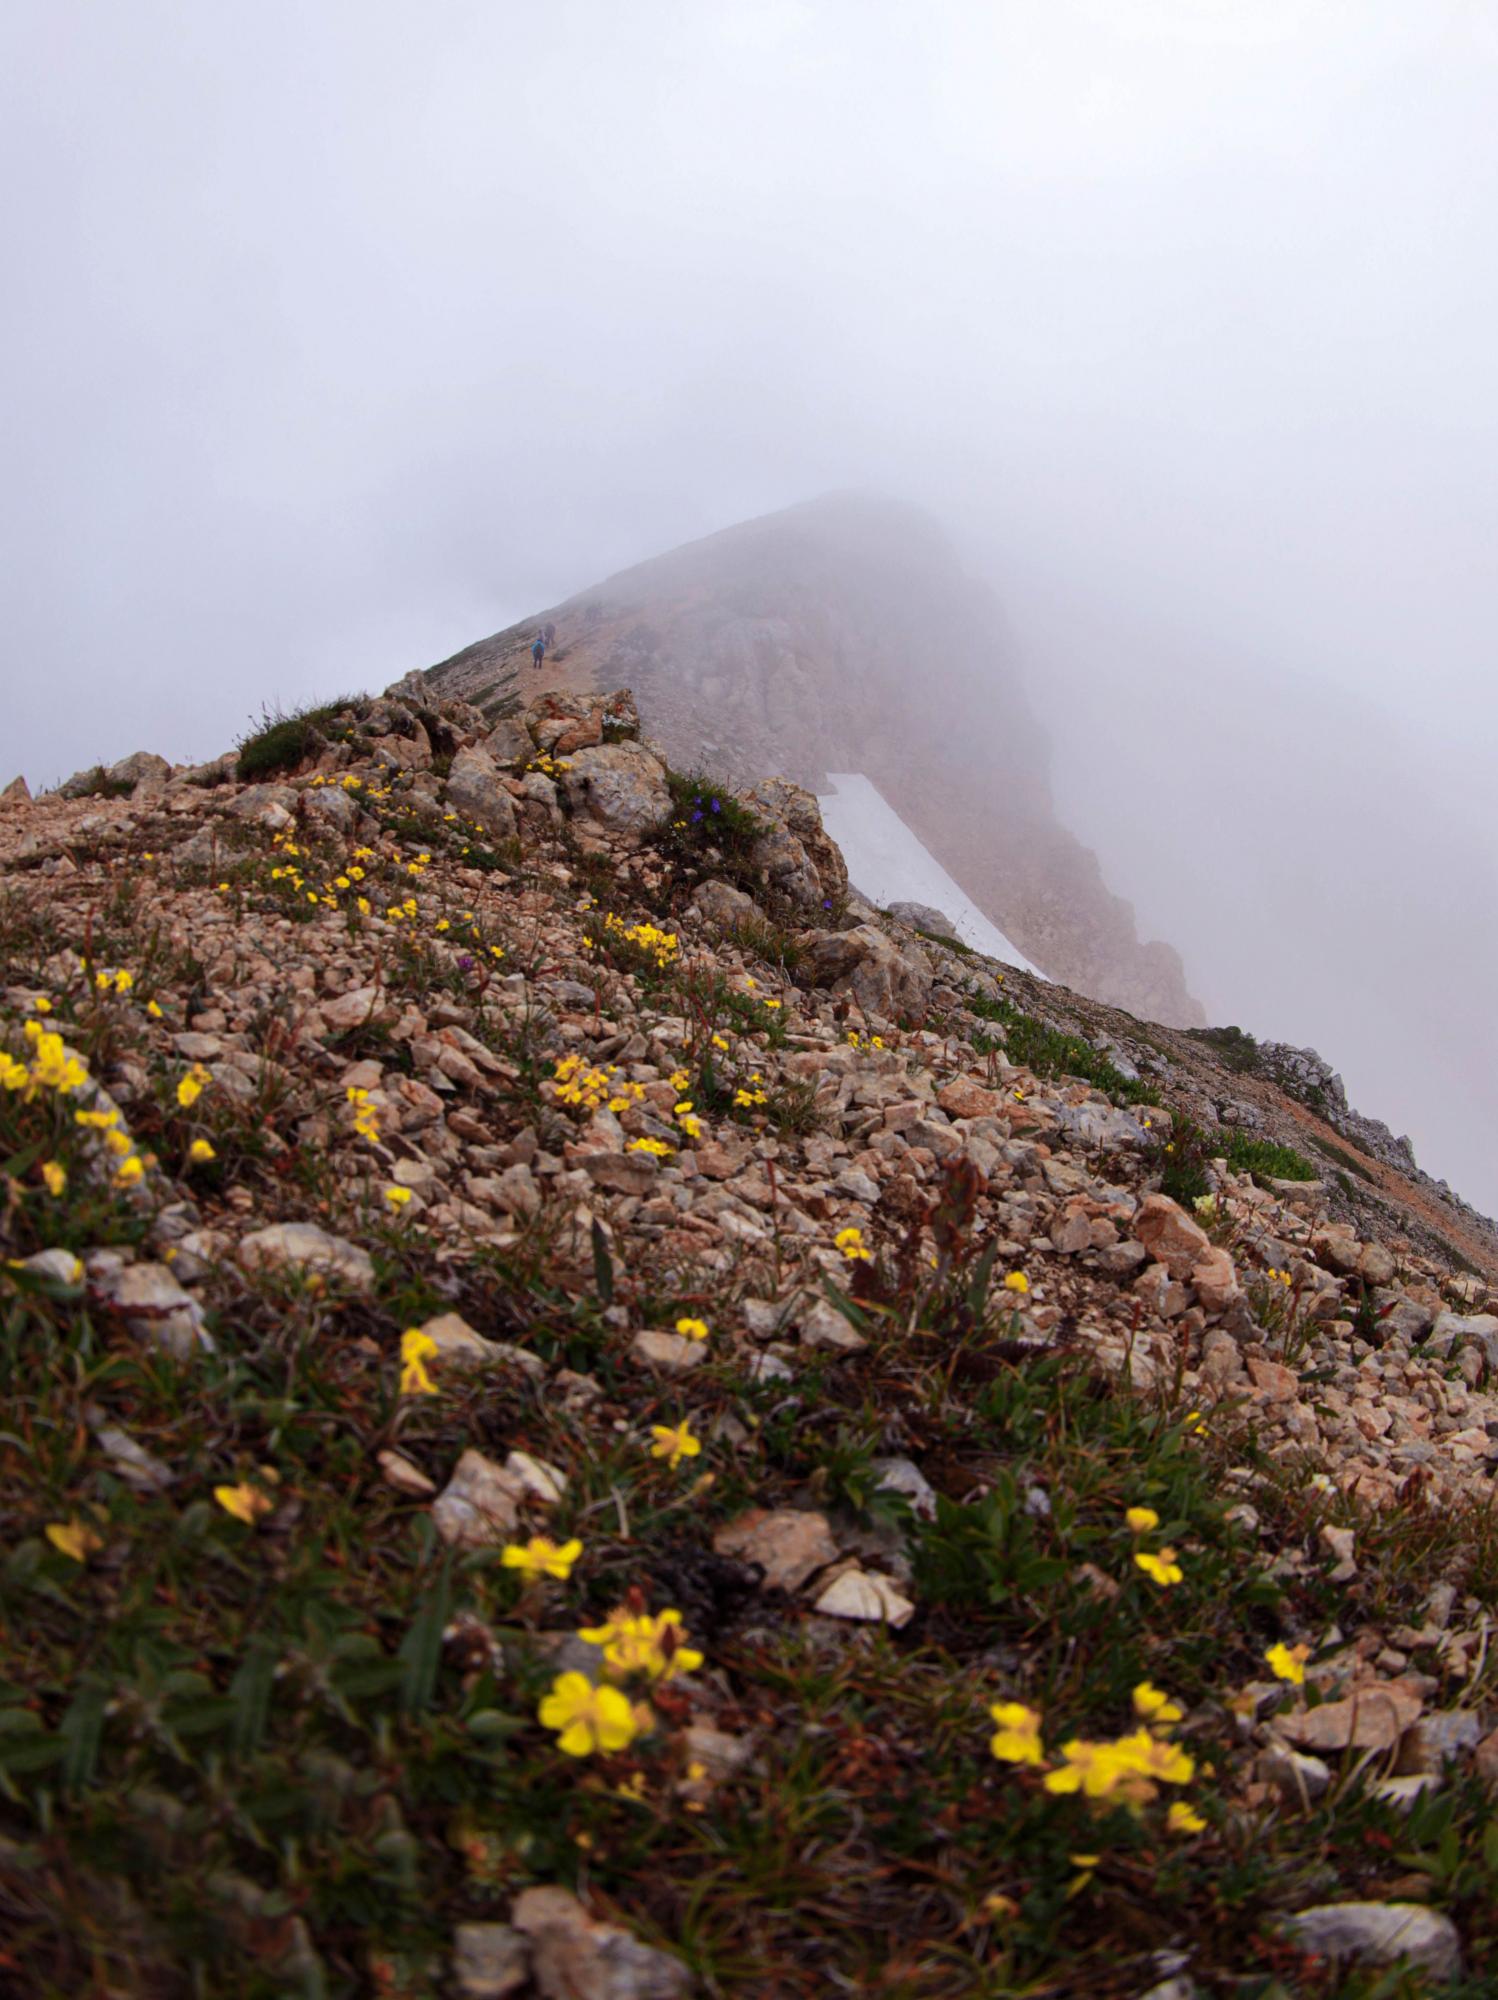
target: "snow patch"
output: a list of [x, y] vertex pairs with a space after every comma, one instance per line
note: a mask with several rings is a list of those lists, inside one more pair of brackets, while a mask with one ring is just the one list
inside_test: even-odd
[[832, 791], [818, 798], [825, 826], [844, 854], [851, 879], [863, 895], [882, 907], [901, 900], [922, 903], [943, 911], [964, 943], [995, 959], [1036, 974], [1040, 972], [974, 903], [906, 825], [873, 784], [862, 774], [827, 774]]

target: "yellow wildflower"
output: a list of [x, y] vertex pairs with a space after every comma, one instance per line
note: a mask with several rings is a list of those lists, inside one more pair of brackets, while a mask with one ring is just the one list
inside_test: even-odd
[[614, 1752], [627, 1747], [639, 1731], [630, 1701], [617, 1689], [607, 1686], [594, 1686], [583, 1674], [574, 1671], [560, 1674], [538, 1708], [538, 1719], [544, 1728], [559, 1732], [559, 1747], [567, 1756], [582, 1757], [597, 1751]]
[[1140, 1534], [1151, 1532], [1159, 1526], [1159, 1517], [1156, 1511], [1146, 1506], [1134, 1506], [1126, 1510], [1125, 1519], [1128, 1526], [1133, 1533]]
[[247, 1526], [253, 1526], [257, 1519], [271, 1510], [273, 1503], [272, 1499], [247, 1483], [233, 1486], [223, 1485], [214, 1488], [214, 1498], [222, 1508]]
[[62, 1553], [79, 1564], [85, 1563], [90, 1555], [103, 1547], [103, 1540], [96, 1531], [75, 1516], [68, 1522], [47, 1524], [44, 1531], [48, 1541]]
[[1282, 1642], [1277, 1642], [1268, 1648], [1264, 1655], [1265, 1660], [1276, 1677], [1293, 1685], [1302, 1685], [1305, 1680], [1305, 1662], [1309, 1656], [1310, 1648], [1302, 1644], [1290, 1649]]
[[834, 1239], [835, 1245], [847, 1261], [873, 1261], [872, 1254], [864, 1244], [861, 1229], [856, 1226], [849, 1226], [838, 1232]]
[[389, 1185], [384, 1190], [384, 1200], [395, 1210], [400, 1210], [410, 1203], [413, 1192], [408, 1188], [398, 1185]]
[[1027, 1295], [1030, 1289], [1029, 1281], [1025, 1273], [1017, 1270], [1009, 1273], [1004, 1280], [1004, 1288], [1021, 1295]]
[[207, 1164], [217, 1157], [216, 1150], [208, 1140], [200, 1138], [193, 1141], [188, 1150], [188, 1160], [194, 1164]]
[[990, 1742], [991, 1754], [998, 1760], [1015, 1764], [1041, 1766], [1044, 1762], [1044, 1751], [1040, 1735], [1041, 1719], [1038, 1712], [1017, 1702], [1001, 1702], [990, 1706], [989, 1713], [998, 1727]]
[[670, 1155], [673, 1149], [665, 1142], [649, 1137], [643, 1137], [630, 1142], [626, 1150], [650, 1155], [654, 1157], [665, 1157]]
[[1207, 1820], [1187, 1803], [1179, 1800], [1172, 1802], [1166, 1817], [1167, 1830], [1172, 1834], [1188, 1836], [1202, 1832], [1207, 1826]]
[[1063, 1766], [1048, 1773], [1043, 1782], [1046, 1791], [1059, 1796], [1080, 1791], [1088, 1798], [1104, 1798], [1116, 1789], [1126, 1774], [1115, 1747], [1110, 1744], [1074, 1739], [1062, 1746]]
[[643, 1673], [652, 1681], [668, 1680], [702, 1665], [703, 1653], [685, 1644], [681, 1612], [670, 1608], [658, 1614], [635, 1616], [617, 1609], [602, 1627], [581, 1629], [578, 1636], [603, 1648], [607, 1665], [615, 1674]]
[[424, 1364], [439, 1352], [436, 1343], [420, 1329], [408, 1329], [402, 1336], [400, 1352], [402, 1364], [399, 1391], [402, 1395], [439, 1393]]
[[1189, 1783], [1195, 1771], [1194, 1760], [1180, 1747], [1152, 1734], [1146, 1729], [1140, 1729], [1118, 1740], [1112, 1747], [1122, 1769], [1127, 1774], [1171, 1784]]
[[203, 1083], [195, 1074], [189, 1073], [178, 1081], [176, 1095], [178, 1104], [184, 1108], [190, 1108], [201, 1095], [204, 1087]]
[[544, 1536], [536, 1536], [524, 1545], [510, 1544], [503, 1549], [501, 1559], [502, 1567], [521, 1570], [528, 1576], [545, 1576], [566, 1582], [574, 1564], [581, 1554], [583, 1545], [580, 1540], [573, 1539], [559, 1545]]
[[676, 1320], [676, 1332], [682, 1337], [697, 1341], [706, 1341], [709, 1336], [709, 1329], [706, 1322], [699, 1318], [683, 1317]]
[[46, 1014], [52, 1012], [52, 1002], [46, 995], [35, 995], [30, 1003], [33, 1010], [42, 1014]]
[[42, 1177], [50, 1195], [56, 1198], [62, 1196], [67, 1184], [67, 1174], [65, 1168], [56, 1161], [46, 1161], [41, 1168]]
[[1133, 1706], [1137, 1716], [1147, 1723], [1166, 1725], [1181, 1721], [1184, 1711], [1163, 1692], [1146, 1681], [1135, 1686], [1132, 1696]]
[[114, 1177], [117, 1184], [126, 1187], [139, 1183], [144, 1176], [144, 1165], [139, 1155], [133, 1155], [122, 1161]]
[[1134, 1559], [1135, 1565], [1161, 1587], [1169, 1587], [1183, 1580], [1183, 1572], [1176, 1561], [1176, 1551], [1169, 1547], [1163, 1547], [1158, 1553], [1136, 1552]]
[[682, 1458], [695, 1456], [701, 1453], [701, 1442], [691, 1431], [689, 1419], [684, 1419], [676, 1426], [655, 1425], [650, 1428], [653, 1441], [651, 1457], [666, 1460], [669, 1469], [674, 1470]]

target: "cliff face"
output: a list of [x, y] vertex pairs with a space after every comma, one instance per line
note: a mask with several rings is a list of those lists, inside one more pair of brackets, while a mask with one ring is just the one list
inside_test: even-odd
[[[429, 670], [434, 693], [493, 703], [509, 688], [526, 699], [541, 688], [632, 687], [674, 762], [746, 779], [770, 771], [822, 791], [829, 769], [864, 772], [979, 906], [1051, 977], [1143, 1016], [1174, 1025], [1205, 1024], [1173, 948], [1137, 938], [1132, 907], [1107, 889], [1096, 857], [1057, 821], [1049, 783], [1050, 747], [1025, 697], [995, 598], [965, 575], [943, 537], [926, 516], [886, 503], [837, 496], [741, 525], [637, 566]], [[539, 675], [531, 671], [529, 647], [538, 627], [551, 624], [556, 636]]]

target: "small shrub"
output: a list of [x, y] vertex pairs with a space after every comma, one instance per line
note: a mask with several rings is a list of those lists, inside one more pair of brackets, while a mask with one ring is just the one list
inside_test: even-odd
[[1246, 1172], [1258, 1177], [1282, 1180], [1313, 1181], [1319, 1178], [1317, 1170], [1311, 1162], [1293, 1148], [1273, 1141], [1257, 1139], [1238, 1129], [1228, 1129], [1222, 1151], [1230, 1168], [1239, 1173]]
[[294, 769], [328, 740], [327, 732], [335, 716], [367, 698], [360, 695], [347, 695], [322, 704], [307, 705], [291, 710], [262, 708], [259, 726], [238, 742], [237, 776], [244, 782]]
[[672, 771], [666, 775], [672, 802], [669, 816], [656, 834], [655, 843], [663, 855], [678, 867], [696, 864], [742, 888], [758, 887], [758, 875], [749, 858], [763, 829], [759, 820], [734, 797], [727, 785], [701, 773], [684, 774]]

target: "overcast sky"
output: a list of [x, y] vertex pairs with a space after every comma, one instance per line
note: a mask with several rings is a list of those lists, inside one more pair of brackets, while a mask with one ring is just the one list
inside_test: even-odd
[[[44, 783], [143, 746], [191, 759], [223, 749], [262, 702], [375, 686], [660, 548], [830, 487], [871, 486], [932, 506], [1000, 590], [1057, 753], [1061, 802], [1151, 927], [1174, 941], [1210, 1010], [1322, 1045], [1371, 1109], [1409, 1126], [1427, 1163], [1498, 1208], [1498, 1067], [1486, 1040], [1495, 965], [1493, 746], [1498, 743], [1498, 25], [1493, 0], [498, 0], [476, 3], [11, 0], [0, 17], [4, 652], [0, 771]], [[1449, 1011], [1423, 1009], [1434, 985], [1470, 995], [1471, 1047]], [[1320, 874], [1348, 927], [1301, 901]]]

